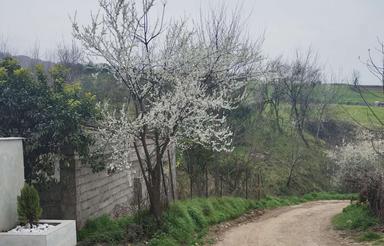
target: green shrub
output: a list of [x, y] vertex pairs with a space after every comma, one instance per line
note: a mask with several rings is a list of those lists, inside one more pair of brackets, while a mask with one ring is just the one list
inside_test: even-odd
[[343, 209], [343, 212], [335, 216], [332, 221], [336, 229], [345, 230], [365, 230], [372, 226], [376, 225], [380, 222], [378, 220], [366, 205], [357, 204], [353, 204]]
[[124, 227], [120, 226], [118, 220], [112, 220], [108, 215], [104, 215], [96, 219], [87, 221], [87, 222], [83, 229], [79, 231], [78, 236], [80, 241], [82, 241], [80, 245], [94, 245], [95, 243], [102, 242], [113, 244], [117, 243], [120, 241], [124, 240], [124, 236], [125, 232]]
[[17, 211], [20, 224], [24, 224], [29, 223], [32, 229], [33, 224], [38, 222], [42, 213], [42, 209], [40, 206], [40, 200], [39, 195], [36, 189], [31, 185], [25, 184], [23, 188], [21, 190], [21, 194], [17, 198]]

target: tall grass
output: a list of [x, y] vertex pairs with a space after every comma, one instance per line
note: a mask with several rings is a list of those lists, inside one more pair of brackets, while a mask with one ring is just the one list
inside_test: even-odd
[[171, 205], [163, 216], [162, 223], [159, 227], [148, 213], [143, 213], [133, 216], [127, 216], [114, 220], [106, 216], [102, 216], [96, 219], [88, 221], [86, 225], [79, 233], [79, 237], [80, 245], [92, 245], [102, 242], [112, 245], [122, 242], [129, 242], [148, 239], [149, 245], [158, 246], [187, 245], [193, 245], [200, 242], [206, 234], [210, 226], [218, 223], [236, 218], [253, 209], [266, 209], [297, 204], [309, 201], [318, 200], [337, 200], [354, 199], [356, 195], [347, 195], [341, 194], [320, 192], [307, 194], [301, 197], [293, 196], [277, 198], [278, 197], [267, 197], [260, 200], [248, 200], [240, 198], [231, 197], [215, 198], [198, 198], [190, 200], [178, 201]]

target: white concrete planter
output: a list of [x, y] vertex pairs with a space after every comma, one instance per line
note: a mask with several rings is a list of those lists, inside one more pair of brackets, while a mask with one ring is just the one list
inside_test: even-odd
[[0, 233], [0, 246], [76, 246], [76, 224], [74, 220], [40, 220], [39, 223], [53, 224], [56, 225], [45, 232], [8, 232]]

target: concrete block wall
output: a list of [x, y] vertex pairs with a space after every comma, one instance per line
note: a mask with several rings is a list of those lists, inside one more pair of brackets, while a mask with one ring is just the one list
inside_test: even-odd
[[18, 220], [17, 213], [17, 196], [20, 195], [20, 191], [24, 184], [24, 172], [23, 151], [22, 138], [0, 138], [0, 232], [9, 230], [16, 226]]
[[[71, 162], [64, 164], [60, 164], [60, 182], [49, 186], [49, 190], [47, 187], [40, 187], [40, 194], [43, 211], [43, 218], [52, 219], [76, 219], [78, 228], [82, 227], [88, 219], [97, 217], [104, 214], [115, 214], [131, 212], [136, 209], [144, 207], [147, 195], [144, 182], [135, 152], [130, 153], [130, 161], [133, 163], [129, 169], [111, 175], [104, 171], [94, 173], [91, 168], [84, 166], [73, 154]], [[172, 176], [175, 190], [176, 190], [176, 167], [175, 152], [174, 147], [170, 148], [171, 169], [173, 175], [169, 175], [168, 155], [166, 154], [164, 160], [164, 169], [166, 176], [168, 191], [171, 189], [170, 181], [169, 177]], [[168, 198], [173, 199], [170, 193]]]
[[82, 166], [81, 163], [77, 163], [76, 168], [76, 212], [77, 214], [76, 218], [78, 226], [80, 227], [84, 225], [87, 219], [96, 217], [105, 214], [112, 214], [117, 205], [128, 207], [134, 198], [134, 178], [140, 178], [141, 176], [140, 172], [137, 168], [137, 165], [133, 164], [131, 169], [120, 172], [110, 175], [105, 171], [94, 174], [90, 168]]

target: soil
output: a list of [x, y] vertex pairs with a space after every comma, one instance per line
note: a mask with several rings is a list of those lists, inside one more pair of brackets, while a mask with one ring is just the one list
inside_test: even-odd
[[261, 212], [255, 211], [234, 221], [225, 223], [215, 227], [210, 231], [209, 238], [216, 241], [216, 246], [314, 246], [335, 246], [358, 245], [365, 245], [353, 241], [347, 235], [343, 235], [339, 232], [332, 229], [331, 220], [333, 216], [341, 212], [343, 208], [349, 204], [349, 201], [318, 201], [266, 211], [263, 215]]

